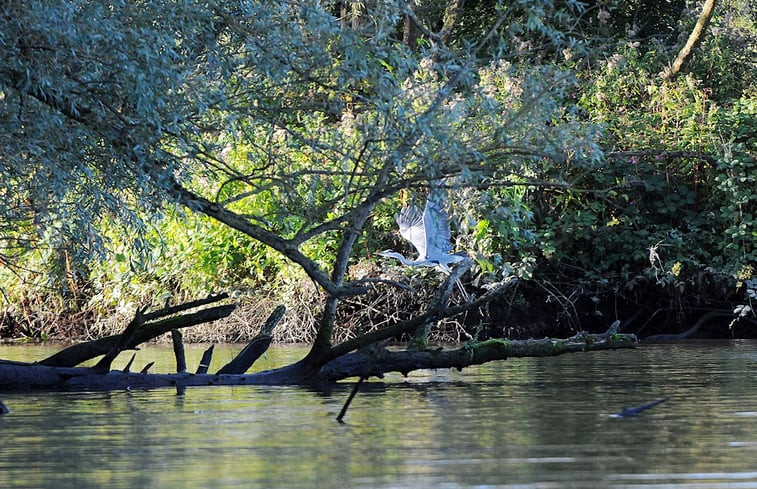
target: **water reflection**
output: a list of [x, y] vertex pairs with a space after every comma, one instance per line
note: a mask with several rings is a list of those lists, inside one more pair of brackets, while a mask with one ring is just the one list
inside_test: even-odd
[[[334, 420], [351, 388], [349, 382], [321, 391], [295, 387], [231, 387], [189, 388], [182, 397], [170, 390], [93, 393], [8, 394], [1, 396], [13, 412], [0, 418], [3, 443], [0, 453], [0, 488], [211, 488], [242, 487], [291, 488], [416, 488], [673, 487], [678, 488], [757, 487], [757, 377], [757, 344], [752, 342], [646, 345], [638, 350], [571, 355], [542, 359], [516, 359], [469, 369], [415, 373], [406, 378], [396, 375], [364, 384], [341, 425]], [[667, 395], [671, 399], [636, 418], [612, 419], [607, 414]], [[301, 356], [301, 349], [277, 348], [268, 355], [278, 364]], [[144, 356], [163, 354], [167, 372], [172, 368], [170, 350], [150, 350]], [[9, 357], [8, 347], [0, 347], [0, 357]], [[234, 354], [221, 348], [221, 357]]]

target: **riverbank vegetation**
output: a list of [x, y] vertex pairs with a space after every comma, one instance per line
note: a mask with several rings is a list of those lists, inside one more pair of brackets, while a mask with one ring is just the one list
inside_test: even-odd
[[[697, 335], [757, 336], [753, 305], [757, 292], [757, 86], [755, 9], [748, 0], [717, 3], [693, 52], [676, 75], [665, 72], [689, 38], [705, 2], [529, 0], [506, 2], [210, 2], [101, 4], [7, 1], [0, 9], [0, 157], [3, 161], [0, 218], [0, 337], [68, 339], [101, 337], [121, 331], [139, 307], [185, 301], [223, 290], [239, 305], [228, 321], [185, 332], [186, 341], [245, 341], [251, 339], [277, 304], [287, 304], [288, 313], [274, 334], [279, 341], [313, 341], [316, 364], [334, 353], [329, 348], [428, 314], [430, 303], [445, 302], [433, 340], [570, 335], [582, 330], [603, 331], [617, 318], [625, 331], [642, 335], [683, 332], [709, 314]], [[422, 201], [431, 186], [446, 191], [455, 247], [472, 257], [463, 281], [469, 293], [486, 300], [466, 309], [456, 295], [436, 296], [440, 278], [435, 271], [405, 269], [375, 254], [383, 249], [408, 249], [398, 236], [393, 216], [405, 204]], [[413, 335], [409, 325], [396, 333]]]

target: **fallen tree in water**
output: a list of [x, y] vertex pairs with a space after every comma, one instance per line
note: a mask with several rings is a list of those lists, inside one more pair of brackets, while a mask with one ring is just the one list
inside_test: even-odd
[[[358, 30], [338, 20], [328, 2], [273, 11], [262, 2], [212, 2], [212, 9], [196, 1], [181, 15], [169, 15], [156, 33], [153, 11], [124, 2], [123, 13], [135, 22], [112, 24], [85, 1], [70, 25], [40, 20], [60, 17], [53, 6], [27, 20], [24, 8], [12, 11], [28, 21], [5, 22], [12, 39], [27, 39], [29, 33], [51, 32], [43, 53], [66, 52], [66, 56], [31, 55], [15, 48], [7, 51], [12, 69], [0, 70], [3, 94], [15, 101], [11, 145], [0, 145], [12, 171], [0, 174], [10, 191], [3, 199], [14, 204], [7, 212], [12, 246], [33, 247], [42, 234], [56, 237], [42, 246], [92, 242], [91, 233], [107, 212], [131, 229], [137, 219], [122, 217], [138, 201], [146, 208], [183, 210], [245, 237], [226, 249], [213, 240], [204, 242], [224, 264], [222, 282], [273, 280], [278, 260], [298, 266], [324, 297], [309, 352], [296, 363], [265, 372], [245, 373], [271, 342], [266, 328], [229, 364], [216, 373], [207, 373], [212, 349], [208, 350], [196, 373], [187, 373], [179, 329], [228, 316], [234, 306], [226, 304], [188, 312], [221, 300], [220, 296], [149, 313], [139, 310], [122, 334], [74, 346], [36, 364], [0, 362], [0, 390], [95, 390], [200, 385], [303, 384], [432, 368], [459, 368], [514, 356], [537, 356], [635, 346], [635, 337], [611, 329], [604, 335], [577, 335], [567, 339], [471, 341], [449, 351], [428, 348], [428, 332], [442, 320], [480, 309], [506, 289], [512, 276], [526, 276], [544, 250], [518, 250], [520, 243], [540, 235], [523, 228], [531, 211], [499, 190], [511, 188], [571, 188], [574, 176], [593, 173], [604, 158], [591, 130], [580, 119], [562, 117], [566, 78], [562, 70], [536, 64], [491, 71], [481, 55], [505, 51], [510, 42], [499, 34], [509, 14], [503, 11], [488, 33], [459, 49], [423, 26], [427, 41], [409, 49], [392, 39], [398, 17], [385, 8], [367, 9]], [[468, 215], [464, 228], [497, 222], [478, 228], [462, 253], [453, 253], [449, 225], [413, 224], [412, 241], [422, 259], [403, 263], [441, 266], [439, 253], [456, 259], [475, 253], [482, 260], [475, 287], [490, 287], [480, 296], [455, 305], [450, 300], [453, 286], [472, 265], [469, 257], [455, 267], [430, 301], [421, 301], [426, 309], [406, 319], [395, 319], [376, 330], [341, 341], [335, 340], [340, 303], [392, 282], [355, 266], [357, 254], [372, 253], [388, 242], [387, 216], [424, 199], [433, 191], [439, 196], [437, 213]], [[139, 372], [111, 370], [113, 359], [143, 342], [171, 331], [178, 362], [176, 374], [150, 374], [148, 365]], [[93, 49], [93, 39], [115, 38], [140, 40], [114, 49]], [[386, 343], [413, 335], [410, 350], [386, 350]], [[417, 246], [425, 233], [445, 238], [445, 246]], [[34, 175], [57, 175], [52, 181], [16, 177], [30, 174], [29, 161], [41, 163]], [[18, 121], [37, 121], [36, 129], [17, 132]], [[54, 232], [39, 233], [37, 226], [55, 222]], [[38, 155], [55, 154], [55, 158], [29, 158], [29, 147]], [[258, 262], [249, 273], [234, 268]], [[145, 32], [152, 32], [155, 43], [143, 43]], [[501, 254], [512, 249], [513, 264]], [[408, 226], [400, 224], [400, 235], [408, 236]], [[148, 218], [136, 225], [146, 231]], [[91, 63], [95, 51], [103, 57]]]
[[[300, 361], [280, 368], [252, 373], [245, 373], [270, 345], [273, 329], [284, 314], [284, 306], [277, 307], [257, 336], [230, 362], [215, 373], [207, 373], [212, 347], [208, 350], [195, 374], [186, 371], [180, 334], [173, 334], [177, 365], [177, 373], [148, 373], [150, 364], [139, 372], [130, 371], [134, 356], [122, 371], [110, 370], [110, 364], [117, 355], [159, 335], [198, 323], [201, 317], [212, 321], [229, 315], [234, 305], [223, 305], [166, 319], [157, 319], [225, 299], [225, 295], [212, 296], [202, 300], [149, 313], [139, 310], [122, 334], [72, 346], [37, 363], [28, 363], [0, 360], [0, 391], [57, 390], [77, 391], [139, 389], [221, 385], [270, 385], [326, 383], [348, 378], [383, 377], [386, 373], [398, 372], [404, 375], [418, 369], [461, 368], [513, 357], [554, 356], [559, 354], [636, 347], [636, 336], [618, 333], [620, 323], [616, 321], [604, 334], [579, 333], [567, 339], [510, 340], [506, 339], [472, 340], [452, 349], [430, 348], [417, 341], [409, 348], [402, 350], [385, 348], [387, 341], [402, 334], [428, 330], [424, 326], [481, 305], [491, 299], [496, 290], [462, 305], [447, 305], [454, 281], [467, 267], [457, 268], [443, 284], [436, 299], [424, 314], [332, 346], [315, 356], [311, 352]], [[94, 367], [76, 367], [80, 363], [92, 359], [99, 355], [103, 355]]]
[[[42, 365], [53, 367], [72, 367], [102, 355], [106, 355], [99, 363], [99, 369], [107, 370], [115, 356], [127, 349], [134, 349], [140, 344], [156, 338], [168, 332], [228, 317], [236, 307], [232, 304], [222, 305], [192, 313], [175, 316], [180, 313], [229, 298], [227, 294], [217, 295], [175, 306], [167, 307], [145, 315], [143, 311], [138, 311], [123, 333], [71, 346], [39, 362]], [[167, 319], [157, 320], [168, 316], [173, 316]]]
[[617, 324], [601, 335], [581, 333], [566, 339], [510, 340], [494, 339], [481, 342], [469, 342], [456, 349], [435, 349], [423, 351], [382, 349], [377, 355], [372, 352], [354, 352], [330, 361], [312, 375], [303, 377], [297, 364], [271, 370], [249, 374], [199, 373], [182, 372], [167, 374], [152, 374], [144, 372], [116, 371], [102, 372], [90, 367], [51, 367], [38, 363], [32, 364], [0, 360], [0, 390], [59, 390], [76, 391], [145, 389], [167, 387], [174, 387], [238, 385], [268, 385], [333, 382], [344, 378], [370, 376], [382, 377], [388, 372], [399, 372], [405, 374], [417, 369], [459, 368], [515, 357], [553, 356], [568, 353], [635, 347], [637, 341], [633, 335], [617, 334]]

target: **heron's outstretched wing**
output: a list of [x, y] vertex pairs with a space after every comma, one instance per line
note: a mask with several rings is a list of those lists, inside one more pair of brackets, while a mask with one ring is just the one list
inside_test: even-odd
[[415, 205], [410, 205], [403, 208], [395, 218], [398, 224], [401, 236], [412, 244], [417, 250], [419, 255], [419, 259], [425, 259], [427, 250], [427, 237], [426, 230], [424, 226], [424, 216]]
[[426, 242], [426, 256], [430, 259], [438, 259], [446, 255], [452, 250], [451, 239], [451, 234], [448, 217], [446, 212], [441, 204], [429, 198], [426, 203], [423, 217], [424, 231]]

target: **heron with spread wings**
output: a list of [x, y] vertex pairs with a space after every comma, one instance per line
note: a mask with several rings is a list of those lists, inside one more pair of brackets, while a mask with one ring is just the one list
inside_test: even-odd
[[[468, 256], [463, 252], [452, 253], [451, 236], [448, 218], [447, 214], [440, 204], [429, 198], [422, 213], [419, 208], [412, 204], [403, 208], [395, 218], [399, 226], [401, 236], [412, 244], [418, 252], [418, 259], [410, 260], [398, 252], [391, 250], [381, 251], [378, 255], [398, 259], [404, 266], [422, 266], [435, 267], [447, 275], [451, 273], [449, 265], [462, 261]], [[467, 300], [468, 295], [459, 279], [456, 283], [463, 297]]]

